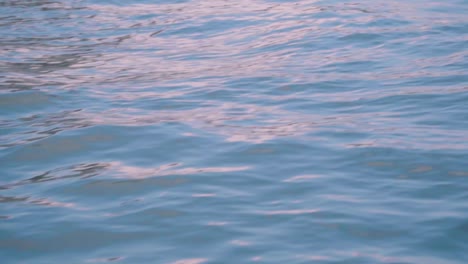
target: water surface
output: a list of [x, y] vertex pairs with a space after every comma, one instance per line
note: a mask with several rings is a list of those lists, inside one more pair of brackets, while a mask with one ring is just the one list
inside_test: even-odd
[[0, 254], [1, 263], [98, 263], [102, 262], [184, 264], [221, 263], [321, 263], [467, 264], [468, 260], [468, 2], [464, 0], [367, 1], [325, 0], [237, 0], [122, 1], [114, 0], [2, 0], [0, 4]]

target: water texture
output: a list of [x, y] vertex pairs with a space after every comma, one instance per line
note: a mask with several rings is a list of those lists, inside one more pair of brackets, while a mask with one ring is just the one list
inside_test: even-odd
[[111, 0], [0, 0], [0, 263], [152, 263], [175, 264], [244, 263], [323, 263], [468, 264], [468, 0], [363, 1], [333, 0], [236, 0], [156, 0], [123, 1]]

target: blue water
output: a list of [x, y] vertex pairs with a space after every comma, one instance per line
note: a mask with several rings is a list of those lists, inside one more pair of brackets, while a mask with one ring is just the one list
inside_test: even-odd
[[468, 2], [464, 0], [363, 1], [331, 0], [213, 0], [135, 1], [101, 0], [0, 0], [0, 263], [155, 263], [172, 264], [247, 263], [468, 264]]

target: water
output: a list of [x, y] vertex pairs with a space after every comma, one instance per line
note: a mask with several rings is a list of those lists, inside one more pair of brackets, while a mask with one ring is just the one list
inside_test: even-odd
[[468, 264], [468, 2], [464, 0], [426, 1], [264, 0], [236, 1], [219, 0], [139, 1], [96, 0], [0, 0], [0, 263], [97, 263], [102, 262], [184, 264], [219, 263], [401, 263]]

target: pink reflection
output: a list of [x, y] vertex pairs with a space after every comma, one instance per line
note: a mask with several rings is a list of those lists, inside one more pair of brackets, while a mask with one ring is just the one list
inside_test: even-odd
[[210, 197], [214, 197], [217, 195], [213, 193], [198, 193], [196, 194], [192, 194], [192, 197], [199, 198]]
[[[99, 114], [83, 112], [70, 113], [70, 117], [80, 120], [84, 119], [91, 124], [96, 125], [102, 124], [107, 125], [139, 126], [170, 122], [178, 122], [190, 125], [196, 128], [224, 136], [226, 141], [260, 143], [282, 137], [299, 136], [321, 130], [325, 127], [333, 126], [334, 132], [371, 134], [377, 136], [371, 141], [356, 140], [345, 143], [346, 147], [390, 146], [396, 148], [445, 149], [467, 149], [468, 138], [463, 130], [450, 130], [429, 126], [417, 126], [413, 124], [418, 122], [417, 116], [413, 118], [407, 117], [401, 119], [392, 112], [333, 114], [309, 114], [293, 112], [276, 107], [237, 103], [213, 103], [213, 106], [199, 108], [181, 111], [155, 111], [134, 109], [130, 108], [125, 111], [104, 111]], [[262, 123], [255, 125], [242, 125], [242, 121], [258, 120], [261, 116]], [[321, 140], [322, 144], [329, 144], [329, 138], [322, 139], [310, 137], [311, 140]], [[394, 131], [400, 132], [395, 135]]]
[[211, 221], [206, 224], [209, 226], [225, 226], [229, 224], [229, 222], [215, 221]]
[[297, 176], [296, 176], [283, 180], [283, 182], [302, 182], [311, 180], [323, 177], [319, 175], [299, 175]]
[[39, 199], [30, 201], [30, 203], [34, 204], [47, 206], [51, 207], [55, 207], [72, 208], [76, 208], [76, 205], [73, 203], [66, 203], [55, 201], [49, 199], [45, 199]]
[[247, 246], [251, 245], [251, 243], [247, 241], [241, 240], [233, 240], [229, 242], [231, 243], [230, 244], [238, 246]]
[[200, 264], [205, 262], [209, 260], [208, 259], [202, 258], [194, 258], [192, 259], [186, 259], [178, 260], [178, 261], [171, 263], [174, 264]]
[[[144, 110], [136, 108], [114, 109], [97, 113], [85, 111], [69, 112], [66, 118], [52, 116], [47, 119], [34, 121], [35, 128], [40, 127], [48, 127], [52, 125], [63, 126], [70, 129], [86, 126], [101, 125], [136, 126], [156, 125], [168, 122], [179, 122], [207, 132], [217, 134], [224, 137], [226, 141], [237, 142], [261, 143], [283, 137], [300, 137], [308, 134], [307, 140], [319, 141], [323, 144], [342, 144], [346, 147], [352, 148], [359, 147], [387, 147], [407, 149], [424, 149], [428, 150], [441, 149], [467, 149], [468, 138], [464, 130], [445, 129], [432, 126], [414, 125], [420, 121], [417, 117], [400, 118], [393, 112], [353, 113], [336, 113], [324, 114], [300, 113], [283, 109], [279, 107], [230, 102], [209, 101], [205, 101], [209, 106], [180, 111], [174, 110]], [[328, 138], [322, 138], [310, 134], [319, 131], [329, 131], [331, 126], [333, 132], [349, 133], [349, 132], [373, 135], [374, 140], [358, 139], [343, 143], [334, 143]], [[99, 140], [110, 140], [106, 137], [86, 138], [90, 143]], [[184, 136], [192, 136], [191, 133]]]
[[[147, 109], [117, 108], [101, 113], [85, 112], [71, 114], [69, 120], [76, 118], [82, 122], [67, 121], [66, 127], [70, 129], [83, 125], [112, 124], [126, 126], [152, 125], [164, 122], [179, 122], [222, 136], [229, 142], [261, 143], [287, 136], [297, 137], [312, 133], [328, 125], [342, 131], [376, 135], [377, 141], [356, 140], [344, 144], [348, 147], [389, 146], [397, 148], [446, 149], [466, 149], [468, 140], [465, 131], [453, 131], [424, 126], [414, 126], [419, 120], [405, 117], [405, 123], [390, 113], [337, 115], [329, 114], [303, 114], [278, 107], [280, 103], [297, 98], [321, 102], [355, 102], [378, 99], [396, 95], [465, 93], [468, 89], [462, 85], [405, 85], [404, 82], [421, 78], [450, 76], [456, 74], [465, 75], [464, 71], [446, 67], [431, 70], [434, 65], [464, 64], [467, 54], [465, 50], [438, 56], [395, 56], [397, 52], [390, 46], [406, 43], [413, 45], [430, 42], [431, 34], [410, 36], [369, 47], [352, 46], [353, 38], [360, 34], [375, 34], [425, 32], [436, 26], [459, 24], [466, 22], [465, 16], [453, 16], [448, 13], [432, 11], [419, 1], [389, 1], [384, 4], [370, 1], [357, 3], [336, 3], [329, 7], [319, 1], [311, 0], [278, 3], [271, 1], [250, 0], [232, 1], [219, 0], [205, 1], [198, 0], [181, 3], [159, 4], [93, 4], [85, 7], [98, 14], [83, 21], [84, 25], [75, 25], [78, 31], [90, 33], [86, 40], [77, 38], [70, 40], [73, 45], [60, 47], [45, 45], [26, 47], [11, 47], [21, 61], [34, 60], [33, 69], [44, 62], [54, 64], [62, 62], [53, 54], [68, 54], [61, 59], [71, 65], [43, 74], [16, 72], [8, 76], [10, 82], [26, 85], [49, 87], [51, 83], [59, 84], [61, 88], [83, 90], [83, 87], [93, 87], [84, 91], [92, 97], [110, 101], [121, 100], [123, 105], [138, 106], [141, 102], [151, 104], [152, 100], [171, 99], [197, 106], [201, 101], [188, 99], [192, 93], [223, 91], [230, 91], [224, 81], [248, 77], [277, 77], [293, 84], [314, 85], [322, 81], [353, 80], [376, 81], [392, 88], [385, 89], [357, 89], [335, 92], [329, 90], [310, 93], [288, 90], [281, 94], [244, 93], [242, 97], [275, 102], [276, 107], [264, 107], [232, 103], [225, 105], [216, 99], [194, 110], [176, 111], [152, 111]], [[194, 30], [180, 34], [176, 32], [192, 27], [200, 27], [215, 20], [228, 21], [248, 21], [254, 23], [225, 29], [220, 32], [205, 32]], [[350, 72], [340, 71], [345, 64], [355, 62], [378, 66], [377, 71]], [[80, 55], [68, 55], [84, 41], [91, 47], [109, 47], [120, 52], [104, 52], [97, 48]], [[416, 22], [398, 26], [372, 25], [383, 19]], [[117, 29], [135, 29], [129, 33], [101, 38], [93, 36], [105, 32], [113, 32]], [[319, 49], [307, 48], [327, 41], [330, 36], [337, 41], [328, 47]], [[63, 125], [64, 119], [58, 122], [51, 120], [33, 125], [49, 128], [53, 123]], [[231, 124], [236, 121], [261, 120], [262, 124], [249, 125]], [[329, 11], [339, 14], [329, 18], [315, 15]], [[128, 17], [148, 15], [147, 19], [136, 22]], [[411, 136], [390, 137], [391, 130]], [[237, 106], [245, 109], [237, 116], [232, 114]], [[465, 36], [461, 34], [450, 41], [465, 41]], [[447, 3], [438, 3], [434, 7], [451, 6]], [[427, 130], [433, 134], [429, 140], [426, 134]], [[253, 87], [244, 87], [248, 92]], [[11, 52], [4, 49], [1, 54]]]
[[[322, 37], [332, 36], [338, 39], [359, 34], [368, 34], [424, 32], [435, 26], [462, 24], [467, 21], [464, 16], [454, 16], [444, 12], [433, 12], [428, 9], [428, 3], [391, 1], [384, 4], [370, 1], [359, 3], [335, 3], [332, 7], [315, 0], [277, 3], [279, 2], [242, 0], [234, 2], [223, 0], [204, 1], [198, 0], [181, 3], [129, 4], [118, 5], [106, 4], [92, 4], [85, 7], [98, 15], [88, 17], [83, 24], [73, 25], [80, 31], [92, 33], [86, 39], [86, 43], [114, 47], [127, 52], [99, 52], [98, 48], [87, 54], [63, 59], [75, 62], [66, 69], [48, 73], [46, 78], [42, 75], [19, 74], [10, 78], [25, 84], [37, 85], [52, 81], [71, 88], [77, 85], [119, 84], [126, 83], [145, 85], [184, 80], [209, 74], [216, 77], [235, 76], [285, 75], [287, 71], [297, 73], [287, 75], [295, 82], [354, 79], [355, 74], [334, 71], [322, 72], [314, 71], [333, 64], [360, 61], [384, 61], [395, 56], [395, 50], [385, 46], [371, 48], [351, 47], [345, 44], [323, 50], [309, 50], [302, 52], [289, 44], [320, 43]], [[465, 51], [455, 54], [426, 58], [405, 57], [405, 63], [398, 63], [399, 67], [390, 67], [384, 71], [359, 73], [359, 80], [390, 80], [397, 81], [402, 78], [426, 77], [436, 71], [423, 70], [429, 66], [463, 62], [466, 55]], [[45, 45], [36, 47], [13, 47], [20, 59], [54, 59], [50, 54], [58, 51], [67, 54], [74, 45], [61, 47]], [[176, 34], [178, 30], [200, 25], [214, 20], [249, 21], [255, 24], [225, 29], [221, 32], [210, 33], [193, 30], [189, 33]], [[371, 24], [382, 19], [392, 19], [400, 21], [416, 21], [419, 23], [385, 26]], [[92, 37], [103, 31], [112, 32], [118, 29], [135, 29], [130, 33], [102, 38]], [[325, 17], [315, 15], [329, 11], [345, 16]], [[285, 47], [281, 50], [272, 49], [265, 53], [257, 49], [275, 46]], [[409, 37], [403, 42], [421, 42], [420, 36]], [[148, 18], [137, 22], [129, 17], [147, 15]], [[193, 55], [204, 56], [202, 60], [186, 60]], [[74, 38], [77, 46], [84, 39]], [[437, 3], [436, 8], [450, 4]], [[462, 35], [454, 41], [464, 40]]]
[[251, 258], [252, 261], [257, 262], [262, 261], [263, 258], [260, 256], [255, 256]]
[[151, 177], [155, 177], [175, 175], [188, 175], [204, 173], [224, 173], [242, 171], [251, 168], [247, 166], [233, 167], [212, 167], [190, 168], [182, 168], [176, 169], [183, 164], [176, 163], [163, 165], [159, 167], [153, 168], [147, 168], [134, 166], [130, 166], [126, 165], [121, 162], [111, 162], [110, 164], [112, 169], [117, 172], [118, 172], [118, 176], [125, 178], [138, 179], [142, 179]]
[[319, 212], [319, 210], [317, 209], [298, 209], [294, 210], [279, 210], [267, 211], [261, 212], [261, 214], [268, 215], [296, 215], [309, 214], [313, 214]]

